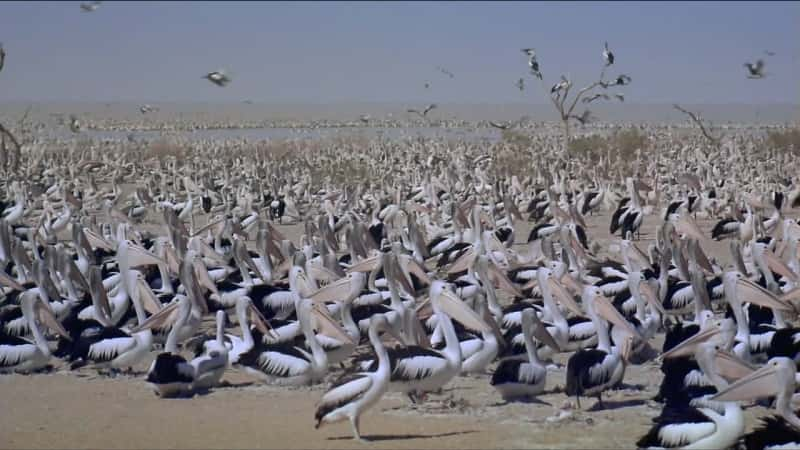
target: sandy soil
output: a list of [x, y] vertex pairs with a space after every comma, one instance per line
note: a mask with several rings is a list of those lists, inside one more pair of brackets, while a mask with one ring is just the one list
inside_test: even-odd
[[[657, 363], [651, 362], [629, 366], [624, 379], [624, 388], [604, 394], [605, 410], [593, 410], [596, 400], [586, 398], [570, 416], [559, 421], [553, 421], [567, 398], [561, 391], [565, 375], [563, 367], [548, 374], [547, 387], [549, 394], [541, 396], [538, 402], [506, 404], [489, 384], [489, 376], [456, 378], [440, 395], [432, 395], [423, 406], [412, 407], [407, 400], [396, 394], [388, 394], [362, 418], [361, 432], [373, 442], [363, 444], [350, 440], [350, 424], [342, 423], [315, 430], [313, 419], [316, 404], [326, 386], [290, 389], [254, 384], [249, 376], [234, 370], [227, 371], [224, 379], [229, 385], [190, 399], [160, 399], [145, 385], [142, 375], [107, 378], [88, 370], [70, 373], [58, 366], [50, 373], [31, 375], [0, 375], [0, 447], [9, 448], [245, 448], [585, 448], [632, 448], [638, 438], [648, 430], [651, 418], [659, 414], [660, 405], [651, 401], [657, 390], [661, 376]], [[608, 214], [589, 218], [589, 236], [608, 248]], [[644, 249], [654, 234], [657, 217], [651, 216], [645, 220], [640, 248]], [[708, 254], [727, 262], [727, 242], [720, 242], [706, 248]], [[749, 430], [755, 425], [755, 417], [765, 414], [761, 407], [746, 409]], [[527, 236], [527, 226], [517, 232], [517, 240], [523, 242]], [[292, 237], [300, 227], [281, 227]], [[704, 231], [708, 231], [714, 222], [700, 221]], [[660, 349], [660, 337], [651, 344]], [[556, 361], [564, 365], [565, 357]]]

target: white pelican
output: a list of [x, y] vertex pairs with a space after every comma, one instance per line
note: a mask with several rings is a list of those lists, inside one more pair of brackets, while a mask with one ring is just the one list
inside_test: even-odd
[[533, 307], [522, 310], [521, 316], [522, 328], [527, 356], [527, 361], [520, 357], [513, 357], [502, 360], [491, 377], [490, 384], [499, 392], [503, 399], [507, 401], [519, 398], [525, 398], [542, 393], [545, 387], [546, 377], [546, 368], [539, 359], [536, 353], [536, 347], [533, 341], [533, 334], [542, 337], [542, 341], [558, 350], [558, 346], [539, 320]]
[[418, 313], [428, 313], [431, 308], [438, 318], [438, 326], [442, 327], [446, 345], [442, 351], [436, 351], [419, 346], [411, 346], [393, 349], [390, 354], [395, 361], [389, 387], [390, 391], [408, 393], [410, 398], [415, 402], [415, 395], [420, 396], [439, 389], [459, 373], [462, 365], [462, 351], [451, 318], [457, 320], [467, 327], [483, 332], [491, 332], [491, 327], [487, 324], [471, 309], [446, 287], [446, 283], [437, 279], [431, 284], [429, 300], [419, 307]]
[[354, 439], [363, 440], [359, 432], [359, 419], [362, 413], [375, 404], [387, 390], [391, 369], [390, 357], [381, 340], [380, 331], [385, 331], [394, 334], [385, 315], [375, 315], [370, 320], [368, 335], [378, 361], [376, 370], [371, 372], [362, 371], [353, 373], [346, 373], [333, 382], [318, 404], [315, 414], [315, 428], [325, 425], [349, 419], [352, 427]]
[[791, 402], [796, 386], [796, 364], [792, 359], [784, 357], [776, 357], [769, 360], [764, 367], [738, 380], [714, 396], [711, 400], [724, 401], [751, 400], [759, 398], [776, 396], [775, 407], [779, 415], [763, 419], [762, 426], [744, 436], [744, 444], [747, 449], [781, 449], [800, 448], [800, 418], [792, 408]]
[[[269, 383], [283, 385], [306, 385], [321, 382], [328, 370], [328, 358], [314, 332], [314, 320], [318, 326], [327, 329], [335, 338], [345, 342], [351, 338], [331, 317], [328, 311], [324, 306], [313, 303], [310, 299], [299, 298], [294, 302], [300, 327], [310, 349], [310, 353], [302, 348], [286, 344], [263, 344], [260, 339], [247, 351], [238, 355], [237, 363], [245, 367], [246, 371]], [[240, 325], [246, 340], [251, 333], [245, 319], [244, 326]], [[251, 335], [249, 341], [253, 340]]]
[[218, 385], [228, 365], [229, 350], [224, 341], [224, 329], [226, 318], [225, 311], [217, 311], [216, 318], [216, 336], [214, 340], [209, 340], [203, 343], [204, 352], [189, 362], [194, 368], [195, 372], [195, 377], [192, 387], [195, 390], [201, 390], [210, 388]]
[[[588, 396], [596, 395], [602, 408], [601, 396], [603, 391], [621, 381], [624, 375], [626, 363], [631, 346], [632, 336], [641, 337], [631, 324], [627, 322], [602, 293], [600, 289], [594, 286], [586, 286], [583, 291], [582, 302], [595, 327], [598, 339], [597, 349], [579, 350], [570, 357], [567, 364], [567, 374], [566, 393], [570, 396], [576, 396], [579, 406], [579, 399], [581, 395]], [[626, 330], [629, 336], [621, 343], [616, 346], [612, 347], [606, 320], [614, 325]]]
[[32, 372], [44, 368], [50, 360], [51, 354], [48, 344], [39, 326], [39, 321], [69, 340], [69, 335], [58, 322], [50, 309], [38, 296], [35, 290], [26, 290], [20, 296], [20, 301], [23, 314], [28, 323], [28, 327], [33, 337], [33, 342], [19, 337], [8, 335], [0, 329], [0, 372]]
[[146, 378], [147, 384], [152, 387], [156, 394], [162, 397], [170, 397], [183, 395], [189, 393], [191, 389], [191, 385], [195, 378], [195, 368], [185, 360], [182, 356], [178, 354], [177, 343], [179, 331], [188, 319], [192, 308], [190, 297], [185, 296], [177, 296], [176, 300], [151, 317], [136, 330], [148, 329], [169, 319], [177, 308], [175, 322], [167, 337], [163, 352], [159, 354], [149, 367]]

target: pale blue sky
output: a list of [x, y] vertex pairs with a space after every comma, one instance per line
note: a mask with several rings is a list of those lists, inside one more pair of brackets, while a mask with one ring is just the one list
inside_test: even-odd
[[[633, 84], [623, 90], [629, 103], [800, 103], [800, 3], [709, 3], [620, 3], [425, 2], [397, 3], [113, 2], [106, 1], [93, 13], [80, 12], [79, 2], [0, 2], [0, 39], [8, 54], [5, 68], [0, 74], [0, 100], [31, 100], [240, 101], [247, 98], [257, 101], [312, 103], [359, 102], [457, 102], [466, 103], [545, 102], [544, 92], [528, 74], [522, 47], [535, 46], [548, 86], [567, 72], [577, 83], [600, 71], [603, 40], [607, 40], [618, 59], [610, 74], [627, 73], [633, 77]], [[746, 80], [743, 61], [766, 58], [768, 79]], [[200, 78], [208, 71], [226, 67], [234, 81], [222, 89]], [[522, 76], [530, 87], [521, 95], [513, 85]], [[436, 71], [437, 64], [456, 74], [453, 80]], [[763, 54], [768, 49], [777, 53], [772, 58]]]

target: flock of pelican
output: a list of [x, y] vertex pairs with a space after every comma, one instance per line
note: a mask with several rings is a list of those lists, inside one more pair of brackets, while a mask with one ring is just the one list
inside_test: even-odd
[[[109, 376], [148, 368], [136, 377], [162, 397], [189, 396], [218, 387], [232, 367], [271, 385], [304, 386], [330, 382], [314, 413], [315, 427], [348, 420], [354, 437], [360, 439], [359, 418], [388, 392], [400, 393], [419, 404], [460, 376], [480, 376], [507, 401], [528, 400], [546, 392], [547, 379], [561, 378], [567, 398], [598, 398], [623, 384], [627, 367], [646, 356], [661, 337], [661, 413], [637, 444], [641, 448], [728, 448], [741, 441], [749, 448], [796, 448], [800, 443], [800, 420], [794, 410], [800, 330], [793, 325], [800, 307], [800, 226], [795, 218], [800, 198], [797, 160], [772, 148], [751, 159], [768, 141], [740, 132], [715, 149], [689, 137], [664, 139], [653, 155], [562, 159], [557, 139], [543, 140], [537, 163], [515, 173], [501, 161], [516, 150], [503, 144], [462, 143], [453, 147], [437, 141], [372, 141], [355, 152], [342, 142], [288, 155], [272, 155], [251, 149], [200, 146], [179, 156], [151, 157], [125, 146], [55, 149], [33, 143], [25, 150], [19, 173], [6, 177], [0, 208], [0, 371], [30, 374], [59, 364], [64, 370], [93, 370]], [[776, 413], [746, 435], [743, 405], [768, 398]], [[612, 238], [587, 226], [585, 218], [603, 211]], [[706, 253], [722, 239], [729, 243], [729, 265]], [[303, 228], [297, 242], [284, 235], [287, 221]]]

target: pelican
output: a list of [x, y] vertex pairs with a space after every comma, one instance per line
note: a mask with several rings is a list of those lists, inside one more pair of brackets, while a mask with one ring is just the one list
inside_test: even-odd
[[606, 68], [607, 67], [613, 64], [614, 64], [615, 57], [613, 53], [609, 50], [607, 41], [604, 44], [604, 49], [602, 53], [602, 54]]
[[546, 368], [539, 359], [536, 353], [536, 347], [533, 341], [534, 332], [540, 337], [542, 341], [559, 351], [558, 346], [539, 320], [533, 308], [523, 309], [521, 316], [522, 328], [527, 356], [527, 363], [522, 357], [514, 357], [503, 359], [492, 375], [490, 383], [500, 394], [504, 400], [508, 401], [520, 398], [526, 398], [540, 394], [544, 391], [546, 379]]
[[223, 87], [227, 85], [231, 80], [229, 76], [223, 71], [219, 70], [220, 71], [214, 71], [210, 72], [203, 77], [218, 86]]
[[0, 372], [14, 372], [27, 373], [36, 371], [46, 367], [51, 357], [51, 352], [47, 342], [40, 328], [39, 321], [65, 338], [70, 339], [69, 335], [57, 320], [48, 305], [42, 301], [35, 290], [26, 290], [20, 296], [20, 301], [23, 314], [28, 323], [28, 327], [33, 337], [33, 342], [19, 337], [8, 335], [0, 329]]
[[229, 349], [224, 340], [224, 329], [226, 318], [225, 312], [220, 310], [216, 314], [216, 334], [215, 339], [204, 342], [202, 346], [204, 350], [202, 354], [195, 357], [188, 363], [194, 367], [195, 376], [192, 385], [192, 390], [204, 390], [218, 385], [229, 363]]
[[748, 72], [747, 78], [752, 79], [759, 79], [764, 77], [765, 75], [763, 71], [764, 69], [764, 62], [762, 59], [758, 59], [755, 64], [748, 62], [747, 61], [744, 65]]
[[146, 378], [146, 382], [155, 392], [160, 397], [172, 397], [187, 394], [190, 390], [196, 375], [195, 368], [179, 355], [177, 348], [178, 333], [188, 319], [192, 308], [191, 301], [188, 296], [178, 296], [172, 304], [164, 308], [139, 326], [136, 330], [148, 329], [169, 318], [172, 313], [176, 311], [175, 322], [167, 337], [163, 352], [159, 354], [149, 367]]
[[[631, 341], [633, 337], [641, 337], [638, 333], [620, 314], [602, 294], [601, 290], [594, 286], [586, 286], [583, 291], [582, 301], [595, 327], [598, 338], [598, 344], [597, 349], [579, 350], [570, 357], [567, 364], [567, 375], [566, 394], [576, 396], [579, 405], [579, 399], [581, 395], [588, 396], [596, 395], [602, 408], [601, 396], [603, 391], [621, 381], [624, 375], [626, 363], [631, 349]], [[628, 335], [623, 342], [612, 348], [606, 320], [626, 331]]]
[[[307, 385], [321, 382], [328, 370], [328, 358], [314, 331], [313, 319], [320, 326], [332, 331], [333, 337], [341, 341], [346, 342], [351, 340], [350, 336], [332, 319], [325, 307], [315, 303], [311, 299], [298, 298], [295, 302], [295, 307], [301, 330], [310, 349], [310, 353], [302, 348], [284, 344], [264, 344], [259, 341], [247, 351], [239, 355], [236, 362], [245, 368], [247, 372], [256, 376], [266, 382], [281, 385]], [[242, 329], [246, 341], [251, 333], [246, 324], [246, 317], [241, 317], [245, 319]], [[250, 335], [249, 340], [254, 340]]]
[[325, 425], [347, 420], [351, 423], [354, 439], [365, 440], [359, 433], [359, 417], [376, 403], [388, 389], [389, 380], [392, 363], [388, 352], [381, 340], [380, 332], [385, 331], [394, 334], [385, 316], [381, 315], [371, 317], [368, 333], [370, 341], [378, 361], [376, 370], [371, 372], [362, 371], [353, 373], [346, 373], [333, 382], [318, 404], [315, 414], [315, 429]]
[[419, 346], [411, 346], [393, 349], [390, 354], [395, 363], [390, 380], [389, 391], [407, 393], [413, 402], [418, 397], [422, 397], [425, 393], [437, 390], [460, 373], [462, 362], [462, 351], [451, 318], [456, 320], [468, 327], [483, 332], [492, 332], [491, 328], [482, 319], [451, 291], [447, 287], [445, 282], [436, 279], [430, 286], [429, 299], [418, 308], [418, 314], [427, 314], [431, 308], [438, 318], [438, 326], [442, 327], [445, 338], [445, 348], [439, 352]]
[[746, 449], [779, 449], [800, 448], [800, 418], [792, 409], [791, 401], [795, 390], [797, 372], [795, 363], [792, 359], [784, 357], [776, 357], [771, 359], [760, 369], [738, 380], [714, 396], [711, 400], [724, 401], [751, 400], [755, 399], [776, 396], [774, 405], [778, 415], [764, 419], [761, 426], [743, 437]]

